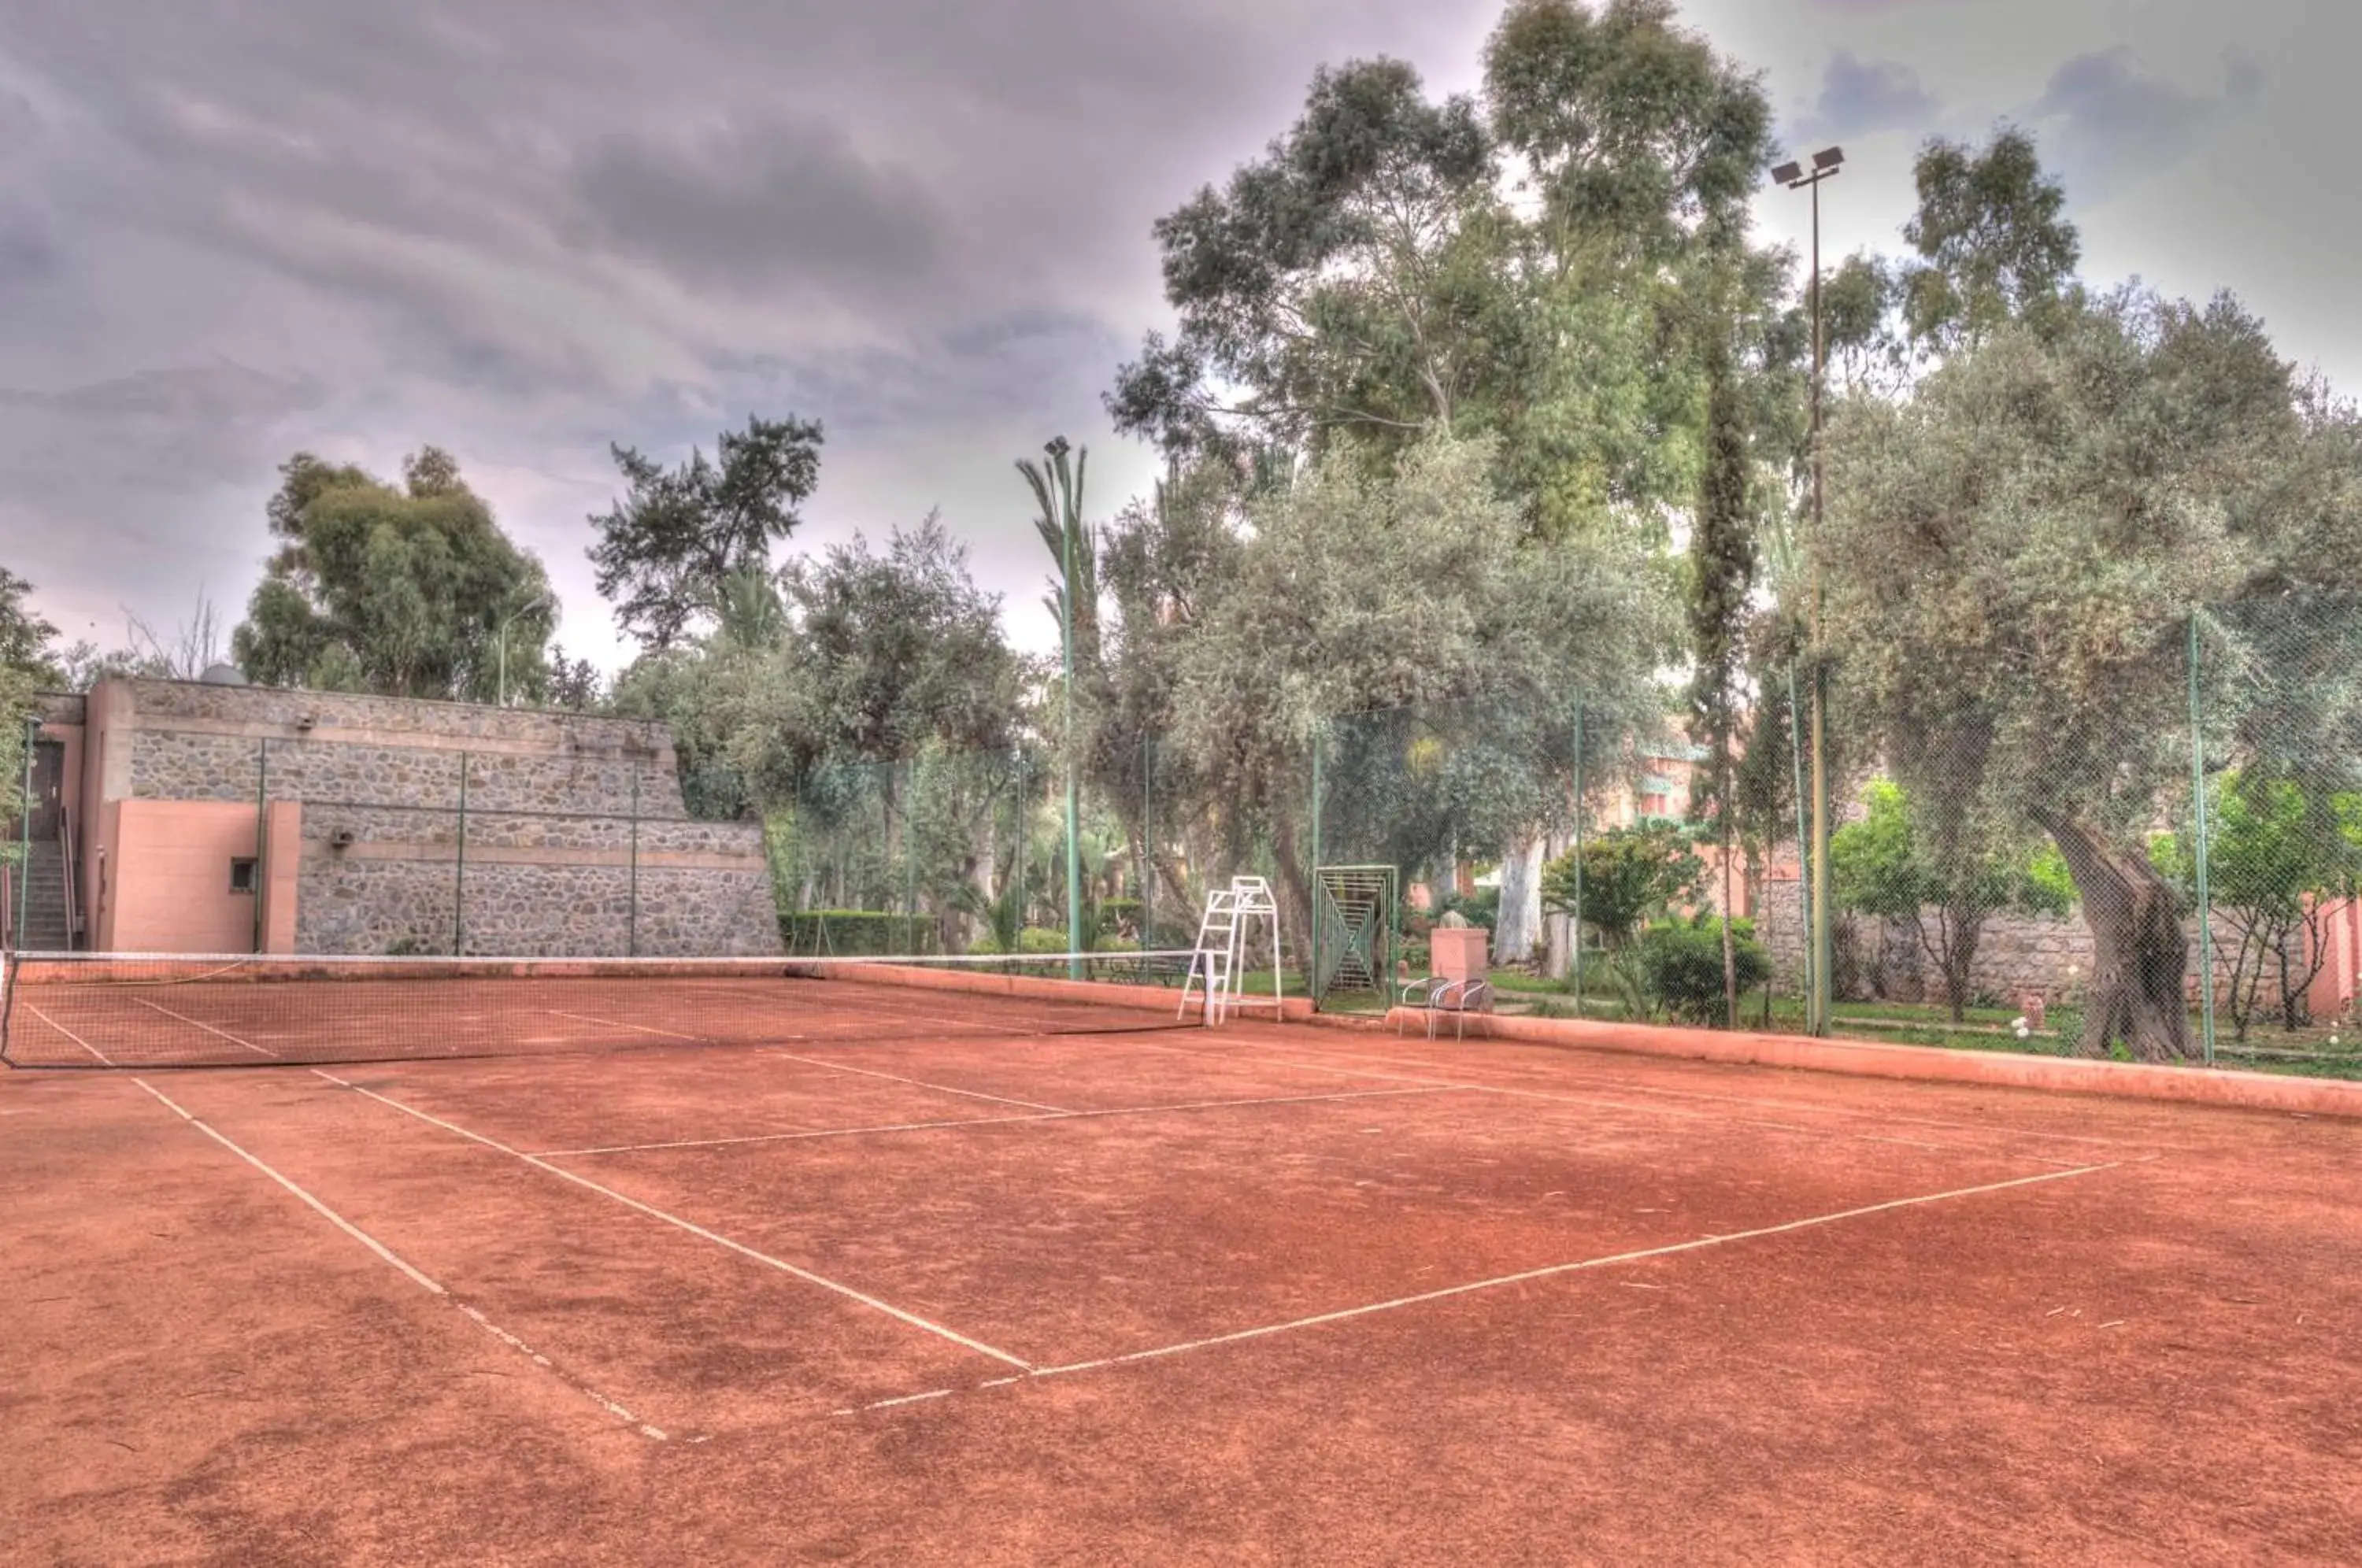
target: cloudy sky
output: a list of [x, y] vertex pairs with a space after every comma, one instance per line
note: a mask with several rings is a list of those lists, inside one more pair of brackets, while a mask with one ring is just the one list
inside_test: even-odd
[[[0, 561], [37, 583], [34, 603], [70, 635], [121, 642], [127, 611], [169, 633], [204, 592], [233, 620], [259, 573], [275, 466], [299, 448], [392, 472], [415, 445], [442, 444], [549, 569], [566, 603], [560, 639], [610, 668], [628, 656], [589, 579], [586, 516], [613, 499], [610, 440], [676, 457], [754, 412], [820, 417], [829, 436], [804, 542], [884, 533], [939, 505], [1024, 645], [1049, 646], [1039, 551], [1012, 460], [1060, 431], [1092, 447], [1090, 511], [1104, 516], [1149, 481], [1149, 454], [1108, 431], [1098, 397], [1161, 310], [1150, 222], [1285, 128], [1317, 63], [1382, 53], [1412, 60], [1437, 89], [1470, 89], [1499, 0], [0, 0]], [[2362, 392], [2362, 328], [2345, 278], [2362, 239], [2362, 193], [2345, 147], [2362, 6], [2268, 0], [1686, 0], [1688, 21], [1762, 73], [1792, 149], [1843, 141], [1852, 162], [1827, 193], [1827, 245], [1893, 247], [1910, 205], [1910, 156], [1928, 134], [1980, 137], [2003, 118], [2029, 127], [2067, 182], [2092, 278], [2139, 277], [2179, 294], [2233, 288], [2266, 317], [2288, 354]], [[1804, 199], [1768, 192], [1758, 207], [1767, 235], [1797, 236]]]

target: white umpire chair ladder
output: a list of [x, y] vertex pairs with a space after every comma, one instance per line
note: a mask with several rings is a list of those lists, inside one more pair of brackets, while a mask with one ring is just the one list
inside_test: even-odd
[[[1210, 1026], [1246, 1008], [1270, 1007], [1275, 1017], [1284, 1016], [1279, 911], [1267, 879], [1261, 877], [1236, 877], [1229, 887], [1209, 891], [1176, 1016], [1185, 1016], [1194, 988], [1203, 986], [1204, 1021]], [[1268, 927], [1273, 958], [1274, 991], [1269, 998], [1246, 996], [1242, 988], [1244, 960], [1259, 923]]]

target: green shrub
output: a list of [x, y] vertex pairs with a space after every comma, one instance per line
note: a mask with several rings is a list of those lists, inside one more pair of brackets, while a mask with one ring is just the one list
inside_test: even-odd
[[[1720, 919], [1711, 911], [1702, 911], [1687, 922], [1672, 921], [1648, 930], [1639, 940], [1640, 967], [1655, 1003], [1679, 1021], [1712, 1026], [1727, 1020]], [[1741, 995], [1762, 984], [1771, 973], [1771, 958], [1754, 934], [1752, 922], [1742, 919], [1731, 922], [1737, 987]]]
[[782, 914], [781, 933], [790, 954], [809, 955], [886, 955], [932, 952], [936, 943], [936, 925], [933, 918], [884, 911], [822, 910]]
[[1027, 926], [1020, 934], [1017, 952], [1029, 955], [1048, 954], [1064, 954], [1069, 950], [1069, 937], [1066, 930]]
[[1446, 895], [1433, 911], [1433, 920], [1440, 922], [1445, 913], [1458, 912], [1473, 925], [1480, 926], [1488, 931], [1496, 930], [1500, 892], [1497, 887], [1479, 888], [1465, 895], [1455, 892]]

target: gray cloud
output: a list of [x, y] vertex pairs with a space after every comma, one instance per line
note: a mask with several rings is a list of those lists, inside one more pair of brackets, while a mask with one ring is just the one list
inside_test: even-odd
[[1923, 129], [1930, 127], [1940, 112], [1938, 104], [1907, 66], [1887, 61], [1865, 61], [1840, 48], [1827, 62], [1817, 100], [1794, 133], [1801, 139], [1816, 140], [1872, 134], [1892, 129]]
[[2235, 51], [2224, 58], [2222, 92], [2211, 94], [2194, 93], [2146, 71], [2130, 47], [2119, 47], [2074, 58], [2058, 68], [2030, 115], [2055, 128], [2058, 158], [2075, 189], [2086, 199], [2103, 199], [2138, 179], [2169, 169], [2188, 156], [2221, 120], [2252, 106], [2261, 95], [2264, 73], [2251, 59]]
[[[326, 394], [315, 383], [279, 377], [232, 363], [154, 370], [50, 392], [0, 388], [0, 408], [9, 411], [6, 432], [0, 436], [0, 477], [39, 493], [97, 496], [126, 487], [169, 491], [188, 486], [228, 482], [246, 477], [294, 418], [321, 407]], [[103, 461], [95, 462], [86, 438], [94, 430], [106, 434]]]
[[785, 121], [758, 126], [733, 126], [673, 144], [618, 136], [601, 143], [575, 178], [598, 234], [625, 251], [695, 280], [745, 293], [782, 283], [817, 283], [833, 292], [874, 297], [878, 288], [906, 285], [933, 276], [944, 252], [944, 221], [933, 200], [909, 172], [865, 160], [840, 130], [812, 122]]
[[[758, 411], [821, 417], [832, 433], [822, 492], [832, 525], [884, 527], [939, 500], [953, 521], [1008, 513], [1009, 460], [1054, 429], [1108, 445], [1096, 394], [1159, 308], [1150, 220], [1259, 147], [1294, 110], [1314, 63], [1361, 52], [1423, 56], [1481, 33], [1496, 0], [1209, 0], [1180, 8], [1160, 0], [0, 0], [0, 561], [32, 577], [61, 620], [109, 622], [121, 602], [160, 623], [182, 613], [191, 580], [238, 604], [266, 547], [259, 520], [280, 461], [301, 447], [392, 473], [402, 453], [429, 440], [454, 449], [520, 540], [544, 556], [569, 605], [568, 641], [612, 657], [612, 636], [581, 563], [584, 521], [612, 486], [611, 439], [669, 457]], [[1018, 517], [1013, 538], [1028, 595], [1039, 570]], [[1002, 572], [990, 528], [977, 536], [979, 576]]]

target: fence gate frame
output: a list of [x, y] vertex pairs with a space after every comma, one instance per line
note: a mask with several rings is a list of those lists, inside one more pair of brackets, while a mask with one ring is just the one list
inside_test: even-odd
[[1315, 870], [1312, 955], [1308, 987], [1315, 1010], [1326, 1010], [1329, 995], [1341, 988], [1359, 989], [1363, 979], [1382, 1009], [1391, 1000], [1400, 944], [1400, 868], [1388, 865], [1319, 866]]

